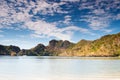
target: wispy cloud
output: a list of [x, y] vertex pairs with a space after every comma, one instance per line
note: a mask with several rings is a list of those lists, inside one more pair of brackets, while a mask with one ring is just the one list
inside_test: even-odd
[[54, 13], [68, 13], [68, 12], [61, 9], [60, 6], [66, 4], [64, 2], [56, 3], [54, 2], [53, 4], [52, 2], [48, 3], [46, 1], [42, 0], [37, 0], [39, 1], [35, 1], [37, 2], [35, 3], [31, 1], [30, 3], [30, 7], [31, 5], [33, 9], [32, 10], [34, 14], [38, 13], [43, 15], [47, 15], [45, 14], [50, 15], [54, 15]]
[[[34, 15], [38, 14], [47, 15], [54, 15], [54, 13], [68, 13], [67, 11], [61, 10], [63, 9], [59, 6], [66, 4], [65, 3], [64, 1], [59, 3], [54, 3], [56, 2], [52, 3], [52, 2], [47, 3], [47, 1], [43, 0], [37, 0], [36, 2], [30, 1], [29, 2], [25, 0], [11, 0], [11, 3], [7, 4], [7, 2], [3, 0], [2, 0], [1, 4], [2, 4], [0, 7], [4, 8], [2, 9], [4, 10], [0, 11], [1, 14], [0, 19], [0, 24], [3, 25], [7, 25], [8, 28], [14, 28], [8, 25], [10, 25], [11, 24], [23, 22], [24, 29], [28, 29], [32, 31], [33, 33], [29, 34], [33, 37], [41, 38], [52, 37], [53, 37], [64, 40], [71, 40], [72, 36], [73, 35], [75, 31], [77, 31], [88, 34], [90, 33], [92, 34], [88, 29], [77, 27], [79, 26], [69, 26], [62, 28], [57, 27], [58, 24], [54, 24], [54, 22], [50, 23], [42, 20], [43, 19], [36, 19], [36, 21], [32, 21], [31, 18], [35, 16]], [[65, 21], [64, 19], [63, 23], [68, 24], [70, 23], [71, 18], [72, 17], [68, 15], [64, 17]], [[75, 2], [72, 0], [71, 0], [71, 2]], [[5, 27], [0, 27], [3, 28]], [[74, 0], [76, 1], [78, 0]], [[31, 11], [31, 15], [30, 13]], [[16, 6], [18, 7], [15, 7]], [[19, 7], [20, 6], [22, 7]]]
[[[92, 2], [85, 0], [87, 1], [82, 1], [84, 2], [80, 5], [79, 9], [82, 10], [87, 9], [89, 10], [87, 15], [83, 15], [81, 20], [86, 21], [84, 22], [88, 22], [90, 28], [92, 28], [94, 30], [101, 30], [106, 31], [107, 27], [109, 27], [109, 24], [114, 20], [119, 20], [120, 18], [119, 19], [119, 14], [113, 14], [117, 12], [116, 11], [120, 9], [120, 8], [119, 4], [120, 6], [120, 1], [118, 0], [109, 0], [111, 1], [105, 0], [96, 0]], [[109, 31], [111, 31], [110, 29]]]
[[60, 0], [62, 1], [73, 2], [79, 2], [81, 0]]
[[52, 23], [48, 23], [44, 21], [41, 20], [40, 22], [40, 20], [35, 22], [30, 21], [25, 24], [26, 25], [28, 29], [35, 31], [33, 32], [35, 33], [31, 34], [32, 37], [43, 38], [49, 37], [53, 37], [64, 40], [71, 40], [72, 36], [74, 32], [75, 31], [79, 31], [83, 33], [90, 33], [88, 29], [80, 28], [76, 26], [70, 26], [62, 28], [60, 28], [56, 27], [56, 25]]
[[116, 14], [118, 15], [114, 18], [117, 20], [120, 20], [120, 14]]
[[72, 23], [70, 22], [71, 20], [71, 16], [68, 15], [64, 17], [65, 21], [64, 19], [63, 23], [68, 24]]
[[[54, 13], [66, 13], [68, 12], [63, 10], [59, 7], [64, 4], [65, 4], [64, 2], [56, 3], [48, 3], [44, 0], [38, 0], [35, 2], [34, 2], [31, 0], [29, 2], [26, 0], [10, 0], [10, 3], [7, 3], [7, 1], [3, 0], [0, 2], [1, 6], [0, 4], [1, 11], [0, 9], [0, 24], [6, 25], [10, 25], [11, 23], [22, 22], [23, 22], [33, 17], [33, 16], [37, 14], [48, 15], [54, 15]], [[32, 14], [29, 13], [31, 12]]]
[[109, 21], [109, 17], [110, 17], [112, 16], [103, 17], [105, 18], [102, 17], [90, 15], [84, 17], [87, 19], [83, 20], [89, 23], [89, 27], [93, 29], [94, 30], [98, 30], [102, 29], [107, 28], [110, 22]]
[[[87, 25], [89, 28], [89, 29], [93, 30], [97, 30], [106, 32], [110, 32], [113, 31], [106, 28], [108, 28], [110, 23], [114, 20], [120, 20], [120, 14], [114, 14], [110, 12], [112, 8], [113, 11], [111, 12], [114, 12], [118, 10], [120, 10], [120, 6], [117, 4], [120, 4], [119, 0], [109, 0], [111, 1], [105, 0], [97, 0], [93, 1], [85, 0], [62, 0], [59, 2], [43, 0], [38, 0], [34, 1], [30, 0], [9, 0], [9, 2], [8, 4], [6, 0], [1, 0], [0, 5], [1, 10], [0, 11], [0, 28], [14, 29], [14, 27], [10, 26], [12, 24], [18, 23], [22, 23], [22, 24], [19, 28], [17, 25], [17, 28], [18, 30], [22, 28], [24, 29], [28, 29], [32, 31], [32, 34], [29, 34], [33, 37], [42, 38], [48, 37], [53, 37], [65, 40], [66, 39], [70, 41], [75, 31], [78, 31], [82, 33], [89, 34], [93, 35], [93, 33], [89, 30], [83, 27], [79, 26], [75, 26], [75, 25], [71, 23], [73, 15], [71, 15], [69, 14], [73, 11], [74, 13], [74, 10], [69, 11], [69, 8], [74, 8], [72, 7], [78, 8], [79, 8], [80, 11], [84, 10], [88, 10], [84, 13], [86, 14], [78, 15], [81, 18], [76, 17], [77, 21], [81, 21], [79, 19], [89, 24]], [[61, 21], [60, 23], [56, 21], [57, 22], [49, 22], [40, 17], [40, 15], [45, 18], [44, 16], [53, 16], [57, 14], [60, 14], [58, 15], [64, 14], [63, 20], [58, 20]], [[60, 27], [56, 26], [62, 24], [64, 24], [68, 25], [68, 26], [60, 28]], [[69, 5], [69, 2], [76, 2], [76, 4], [78, 3], [79, 5], [73, 5]], [[66, 9], [64, 9], [65, 7], [65, 5], [69, 6], [71, 6]], [[32, 18], [35, 18], [35, 20], [32, 20]], [[79, 9], [75, 9], [77, 10]], [[64, 7], [61, 7], [62, 6]]]

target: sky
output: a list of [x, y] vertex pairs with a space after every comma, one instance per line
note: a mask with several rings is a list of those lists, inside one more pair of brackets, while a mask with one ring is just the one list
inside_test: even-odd
[[90, 40], [94, 40], [99, 38], [104, 35], [110, 34], [114, 34], [120, 32], [120, 0], [0, 0], [0, 44], [5, 45], [14, 45], [18, 46], [22, 49], [28, 49], [33, 47], [40, 43], [47, 45], [48, 45], [49, 41], [53, 39], [62, 40], [68, 40], [76, 43], [82, 39]]

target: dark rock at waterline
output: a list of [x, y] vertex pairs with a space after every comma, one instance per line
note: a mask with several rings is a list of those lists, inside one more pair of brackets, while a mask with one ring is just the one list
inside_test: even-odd
[[18, 52], [20, 52], [20, 48], [16, 46], [10, 45], [11, 46], [6, 46], [0, 45], [0, 55], [9, 55], [13, 56], [17, 55]]

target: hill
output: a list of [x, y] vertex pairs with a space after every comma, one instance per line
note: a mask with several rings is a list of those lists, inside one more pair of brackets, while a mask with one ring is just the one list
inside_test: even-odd
[[65, 41], [59, 40], [51, 40], [50, 42], [49, 40], [49, 45], [47, 46], [42, 45], [44, 44], [39, 44], [33, 48], [26, 50], [24, 49], [22, 50], [17, 54], [22, 55], [35, 56], [57, 56], [69, 47], [73, 45], [74, 45], [74, 44], [66, 40]]
[[105, 56], [103, 57], [108, 56], [119, 56], [120, 54], [120, 33], [117, 34], [107, 35], [106, 35], [102, 37], [99, 39], [92, 41], [82, 40], [75, 45], [71, 48], [69, 48], [63, 53], [59, 55], [63, 56], [67, 56], [65, 55], [72, 56]]
[[17, 54], [20, 50], [20, 48], [19, 47], [10, 45], [11, 46], [6, 46], [0, 45], [0, 55], [9, 55], [13, 56], [17, 55]]
[[100, 57], [109, 57], [120, 56], [120, 33], [116, 34], [106, 35], [102, 37], [99, 39], [92, 41], [86, 40], [82, 40], [75, 44], [75, 43], [70, 42], [66, 40], [65, 41], [61, 40], [53, 40], [49, 41], [49, 45], [47, 46], [42, 45], [44, 44], [39, 44], [36, 46], [30, 49], [27, 50], [23, 49], [21, 51], [19, 47], [10, 45], [11, 46], [6, 46], [0, 45], [0, 55], [9, 55], [13, 56], [17, 55], [22, 56], [22, 55], [33, 56], [87, 56], [91, 57], [89, 56]]

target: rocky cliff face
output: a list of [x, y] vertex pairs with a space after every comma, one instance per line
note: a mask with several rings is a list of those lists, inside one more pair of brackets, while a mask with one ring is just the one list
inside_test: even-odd
[[74, 44], [66, 40], [65, 41], [61, 40], [57, 41], [59, 40], [52, 40], [49, 42], [49, 46], [47, 47], [56, 48], [54, 47], [58, 48], [62, 48], [65, 49], [71, 46], [72, 45]]
[[12, 56], [17, 55], [17, 54], [20, 50], [20, 48], [19, 47], [10, 45], [11, 46], [6, 46], [0, 45], [0, 55], [11, 55]]
[[52, 40], [50, 41], [48, 46], [46, 46], [46, 51], [49, 52], [50, 55], [52, 56], [56, 55], [54, 56], [57, 56], [61, 53], [66, 49], [73, 45], [74, 45], [74, 44], [66, 40], [65, 41], [59, 40], [60, 41], [56, 40]]

